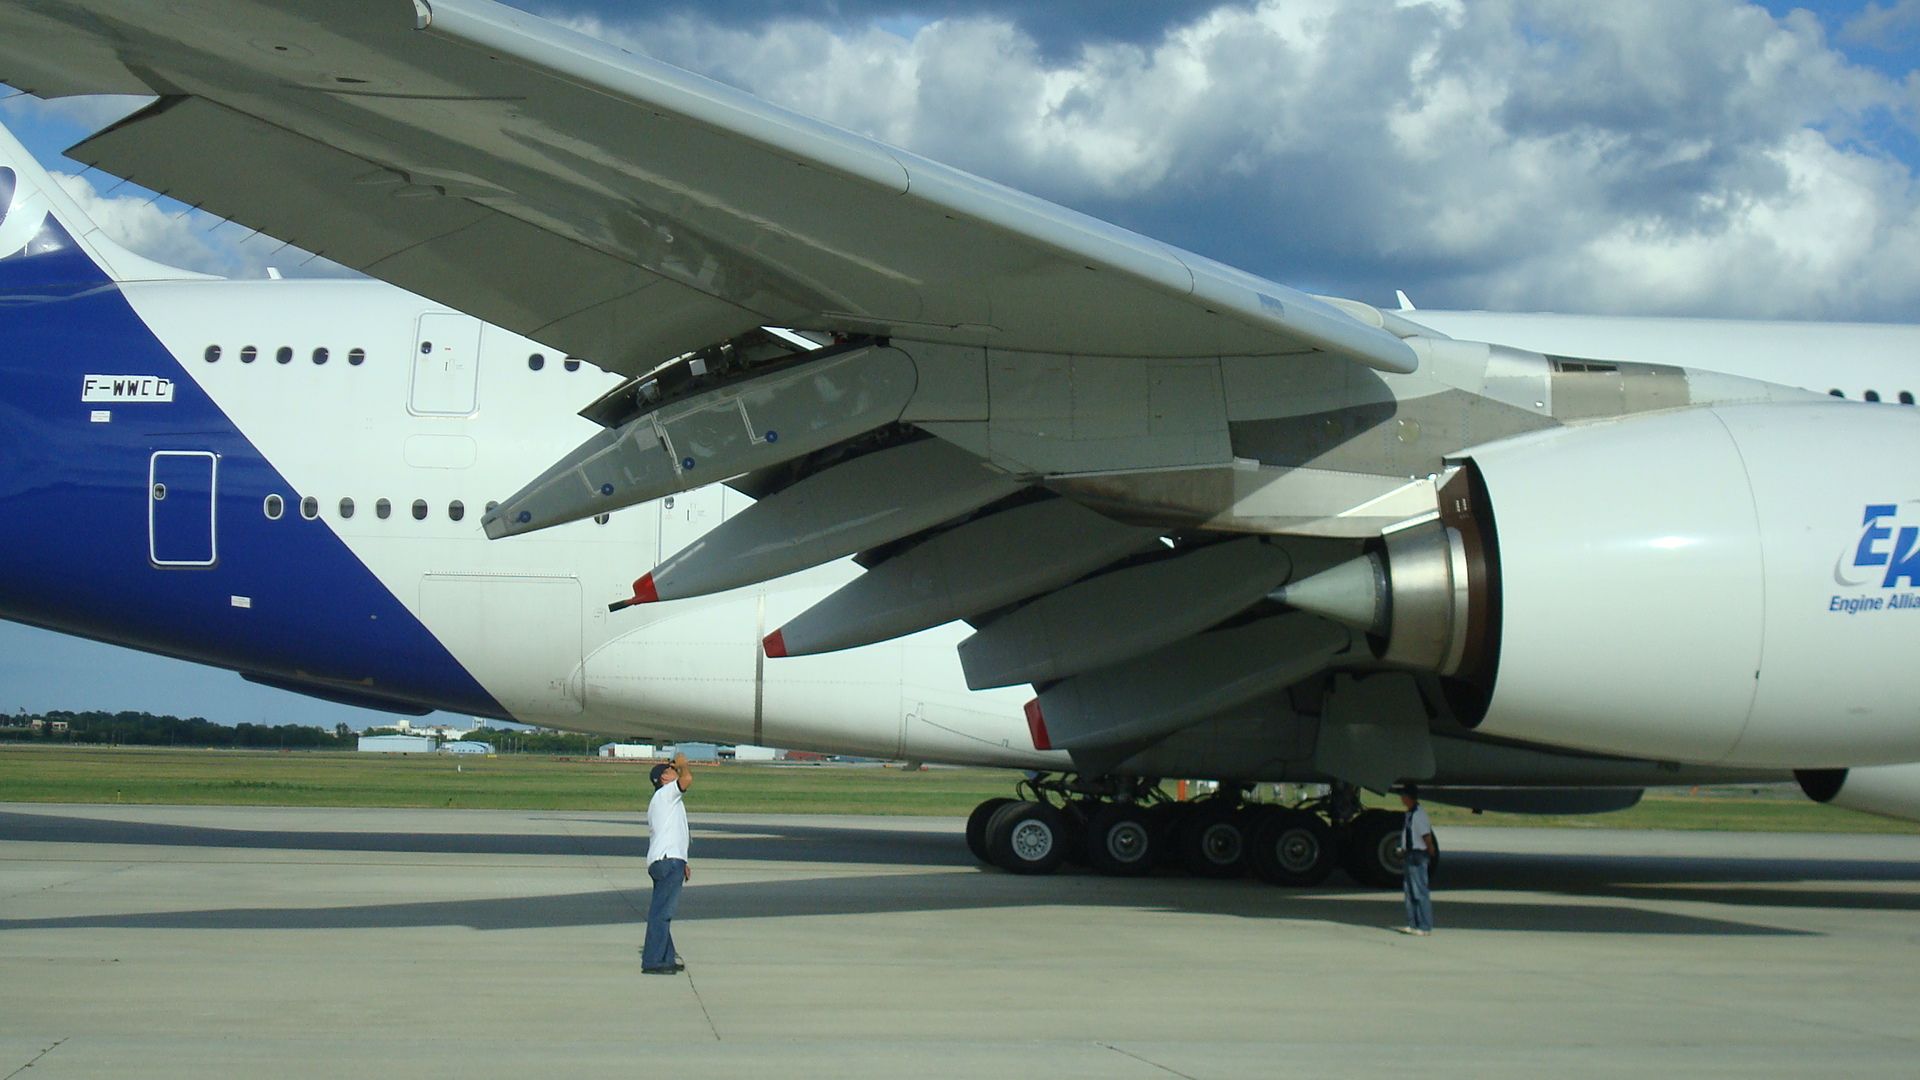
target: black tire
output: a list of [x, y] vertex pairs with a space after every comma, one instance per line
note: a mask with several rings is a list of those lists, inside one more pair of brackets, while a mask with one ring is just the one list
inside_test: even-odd
[[994, 864], [988, 855], [986, 843], [986, 830], [992, 815], [1002, 807], [1018, 800], [1002, 797], [989, 799], [981, 803], [971, 813], [967, 822], [965, 835], [968, 849], [980, 863], [990, 866]]
[[1104, 807], [1095, 814], [1087, 826], [1085, 848], [1088, 864], [1099, 873], [1111, 876], [1140, 876], [1150, 873], [1155, 864], [1156, 850], [1165, 846], [1151, 811], [1131, 803], [1116, 803]]
[[1183, 866], [1180, 840], [1183, 828], [1193, 808], [1193, 803], [1163, 802], [1146, 809], [1147, 818], [1152, 834], [1152, 861], [1155, 869], [1173, 869]]
[[1048, 874], [1056, 870], [1065, 858], [1068, 834], [1062, 814], [1048, 803], [1017, 801], [1001, 807], [992, 815], [986, 830], [986, 848], [993, 865], [1017, 874]]
[[1262, 814], [1252, 831], [1249, 842], [1249, 865], [1254, 875], [1271, 884], [1295, 887], [1317, 885], [1325, 881], [1340, 861], [1339, 845], [1333, 830], [1320, 816], [1306, 811], [1279, 809]]
[[1062, 811], [1066, 844], [1064, 860], [1067, 864], [1075, 866], [1089, 866], [1088, 832], [1091, 821], [1108, 804], [1096, 799], [1080, 799], [1069, 803]]
[[1215, 879], [1241, 877], [1246, 871], [1248, 848], [1246, 818], [1235, 805], [1225, 800], [1215, 800], [1195, 805], [1182, 826], [1180, 845], [1182, 857], [1188, 871], [1196, 876]]
[[1356, 816], [1348, 826], [1342, 842], [1343, 853], [1342, 862], [1349, 875], [1359, 884], [1380, 888], [1400, 887], [1403, 879], [1403, 855], [1399, 842], [1404, 815], [1386, 810], [1367, 810]]

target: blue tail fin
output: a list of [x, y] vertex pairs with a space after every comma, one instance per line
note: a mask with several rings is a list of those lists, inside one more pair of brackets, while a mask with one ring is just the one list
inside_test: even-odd
[[192, 272], [168, 267], [131, 252], [107, 236], [71, 196], [4, 126], [0, 126], [0, 284], [41, 283], [73, 284], [204, 277]]

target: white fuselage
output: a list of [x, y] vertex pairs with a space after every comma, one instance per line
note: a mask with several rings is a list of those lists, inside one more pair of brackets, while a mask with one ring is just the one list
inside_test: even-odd
[[[360, 281], [136, 282], [122, 287], [134, 309], [241, 431], [292, 485], [282, 526], [330, 528], [516, 720], [619, 735], [662, 735], [990, 765], [1057, 768], [1065, 756], [1033, 750], [1021, 712], [1025, 692], [966, 690], [954, 648], [966, 628], [950, 625], [892, 643], [769, 664], [759, 651], [760, 638], [860, 572], [847, 560], [751, 589], [609, 613], [607, 604], [630, 593], [630, 582], [750, 501], [719, 483], [594, 520], [497, 541], [483, 537], [480, 512], [597, 430], [574, 412], [610, 388], [615, 378], [588, 364], [380, 283]], [[421, 344], [462, 352], [472, 340], [477, 356], [422, 356]], [[317, 500], [317, 521], [300, 521], [303, 498]], [[365, 349], [364, 364], [346, 362], [353, 349]], [[326, 364], [312, 362], [316, 347], [330, 350]], [[294, 350], [290, 363], [276, 362], [281, 347]], [[448, 509], [458, 500], [465, 514], [454, 522]]]

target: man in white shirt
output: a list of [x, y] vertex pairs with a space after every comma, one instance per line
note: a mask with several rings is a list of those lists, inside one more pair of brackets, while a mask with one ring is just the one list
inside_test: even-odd
[[1404, 855], [1404, 889], [1407, 923], [1399, 932], [1426, 937], [1432, 932], [1433, 922], [1429, 872], [1433, 860], [1437, 855], [1437, 845], [1427, 813], [1419, 804], [1417, 787], [1409, 783], [1401, 789], [1400, 796], [1406, 812], [1402, 832], [1402, 847]]
[[648, 852], [648, 870], [653, 886], [642, 958], [644, 974], [673, 975], [685, 969], [678, 960], [670, 931], [682, 886], [691, 876], [687, 860], [690, 835], [683, 794], [692, 784], [684, 753], [677, 755], [671, 763], [654, 766], [649, 775], [654, 788], [647, 813], [650, 836]]

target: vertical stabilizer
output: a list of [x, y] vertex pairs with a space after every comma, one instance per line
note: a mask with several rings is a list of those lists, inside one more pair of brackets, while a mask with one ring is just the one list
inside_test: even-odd
[[166, 266], [129, 251], [106, 235], [57, 181], [4, 126], [0, 124], [0, 279], [16, 279], [24, 274], [47, 282], [65, 278], [65, 283], [205, 278], [202, 274]]

